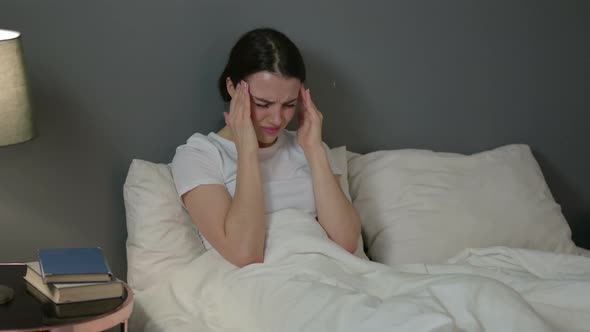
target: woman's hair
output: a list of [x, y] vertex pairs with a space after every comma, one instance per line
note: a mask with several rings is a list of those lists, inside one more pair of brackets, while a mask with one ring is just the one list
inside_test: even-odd
[[248, 32], [240, 38], [231, 50], [228, 61], [225, 68], [218, 81], [218, 87], [223, 100], [230, 101], [231, 99], [226, 86], [226, 78], [229, 76], [234, 86], [249, 75], [262, 71], [266, 71], [280, 74], [286, 77], [297, 78], [303, 83], [305, 80], [306, 73], [303, 59], [297, 47], [287, 36], [280, 32], [270, 28], [260, 28]]

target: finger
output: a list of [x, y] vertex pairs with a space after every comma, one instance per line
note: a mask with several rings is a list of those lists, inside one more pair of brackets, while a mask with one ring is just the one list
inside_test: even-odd
[[243, 106], [242, 104], [243, 110], [243, 114], [242, 114], [244, 118], [245, 119], [250, 117], [250, 103], [249, 86], [247, 82], [243, 81]]
[[249, 88], [249, 86], [247, 82], [243, 81], [243, 85], [242, 92], [243, 97], [245, 97], [245, 101], [250, 101]]
[[311, 120], [309, 119], [304, 118], [304, 120], [300, 128], [304, 132], [309, 132], [309, 131], [311, 127]]
[[304, 106], [304, 107], [306, 110], [307, 111], [313, 111], [313, 103], [310, 102], [309, 91], [309, 89], [305, 89], [302, 93], [302, 98]]
[[302, 126], [305, 119], [304, 117], [304, 113], [303, 111], [299, 111], [297, 115], [297, 118], [299, 126], [300, 127]]
[[243, 99], [244, 95], [243, 90], [244, 92], [244, 81], [240, 81], [239, 85], [239, 89], [236, 92], [237, 97], [238, 95], [238, 100], [240, 103], [241, 106], [244, 101]]
[[312, 107], [313, 105], [314, 104], [310, 103], [309, 94], [309, 89], [304, 89], [301, 91], [301, 95], [302, 105], [306, 112], [308, 112], [313, 111]]
[[231, 100], [230, 105], [230, 115], [234, 115], [237, 107], [239, 105], [239, 101], [240, 93], [239, 94], [241, 82], [238, 82], [235, 87], [234, 91], [234, 95]]
[[240, 118], [244, 118], [245, 108], [250, 105], [249, 104], [249, 99], [247, 98], [246, 91], [247, 87], [246, 86], [246, 82], [242, 80], [240, 83], [240, 90], [238, 91], [239, 99], [239, 107], [236, 108], [236, 116]]

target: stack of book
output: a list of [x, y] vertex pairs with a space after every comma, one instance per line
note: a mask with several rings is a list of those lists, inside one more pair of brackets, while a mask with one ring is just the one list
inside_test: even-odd
[[124, 287], [122, 282], [113, 276], [100, 247], [88, 248], [39, 249], [39, 260], [27, 263], [27, 271], [24, 277], [31, 294], [38, 298], [43, 303], [54, 304], [59, 306], [53, 306], [51, 310], [64, 311], [77, 313], [81, 310], [86, 313], [98, 310], [121, 303], [120, 299], [124, 294]]

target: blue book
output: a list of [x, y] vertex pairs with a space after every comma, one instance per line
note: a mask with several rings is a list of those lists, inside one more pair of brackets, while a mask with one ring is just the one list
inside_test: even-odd
[[45, 283], [65, 283], [72, 282], [76, 283], [93, 282], [107, 282], [112, 280], [112, 274], [106, 260], [100, 247], [92, 247], [90, 248], [56, 248], [40, 249], [38, 254], [42, 277]]

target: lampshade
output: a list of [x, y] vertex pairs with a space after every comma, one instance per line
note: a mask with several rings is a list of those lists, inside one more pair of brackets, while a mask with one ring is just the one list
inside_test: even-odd
[[0, 146], [13, 144], [23, 142], [29, 140], [34, 137], [33, 117], [29, 95], [28, 87], [22, 53], [20, 33], [15, 31], [4, 30], [0, 29]]

